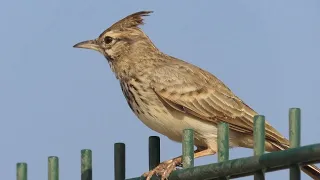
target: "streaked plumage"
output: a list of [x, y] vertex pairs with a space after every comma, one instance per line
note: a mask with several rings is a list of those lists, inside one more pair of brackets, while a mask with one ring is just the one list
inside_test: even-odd
[[[138, 26], [143, 24], [143, 16], [149, 15], [150, 11], [141, 11], [133, 14], [117, 22], [106, 30], [96, 39], [76, 44], [75, 47], [86, 48], [96, 50], [103, 54], [107, 58], [110, 65], [116, 76], [119, 80], [124, 95], [131, 109], [145, 125], [175, 141], [181, 142], [182, 138], [182, 130], [186, 128], [193, 128], [195, 132], [195, 144], [199, 149], [194, 156], [198, 157], [217, 153], [217, 123], [221, 122], [225, 122], [229, 123], [230, 129], [230, 146], [252, 148], [253, 146], [253, 116], [258, 114], [236, 96], [232, 92], [226, 85], [213, 75], [202, 69], [186, 62], [160, 52]], [[268, 123], [266, 123], [266, 151], [274, 151], [287, 149], [290, 142]], [[163, 180], [180, 162], [182, 158], [178, 157], [163, 163], [153, 171], [146, 174], [149, 178], [155, 173], [162, 175]], [[305, 171], [314, 178], [319, 177], [319, 171], [315, 166], [304, 167]]]

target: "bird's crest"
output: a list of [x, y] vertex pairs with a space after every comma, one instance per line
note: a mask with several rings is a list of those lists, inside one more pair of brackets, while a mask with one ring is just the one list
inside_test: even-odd
[[143, 25], [144, 24], [143, 19], [144, 21], [143, 16], [147, 16], [154, 11], [141, 11], [132, 14], [122, 19], [115, 23], [105, 31], [115, 30], [113, 29], [122, 30], [128, 28], [138, 28], [139, 25]]

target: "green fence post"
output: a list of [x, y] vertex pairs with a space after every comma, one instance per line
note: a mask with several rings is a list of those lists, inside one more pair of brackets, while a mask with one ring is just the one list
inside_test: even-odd
[[[218, 124], [218, 162], [221, 162], [229, 160], [229, 124], [223, 122]], [[227, 177], [222, 177], [218, 179], [230, 179]]]
[[16, 168], [16, 179], [19, 180], [27, 180], [27, 163], [21, 162], [22, 163], [17, 163]]
[[89, 149], [85, 149], [81, 150], [81, 180], [92, 180], [92, 151]]
[[160, 161], [160, 138], [157, 136], [150, 136], [149, 139], [149, 170], [151, 170], [155, 168], [155, 167], [159, 165]]
[[189, 168], [194, 166], [194, 140], [193, 129], [184, 129], [183, 132], [183, 136], [182, 151], [183, 157], [182, 155], [182, 160], [183, 168]]
[[115, 180], [124, 180], [125, 178], [125, 144], [123, 143], [115, 143], [114, 146], [114, 172]]
[[[257, 156], [264, 154], [265, 150], [265, 117], [262, 115], [258, 115], [254, 116], [254, 155]], [[264, 180], [265, 178], [264, 173], [263, 171], [259, 171], [254, 174], [254, 180]]]
[[[290, 108], [289, 113], [289, 132], [290, 132], [289, 136], [290, 144], [290, 148], [293, 148], [300, 147], [301, 133], [300, 131], [301, 127], [301, 112], [299, 108]], [[294, 165], [290, 167], [290, 180], [300, 180], [301, 178], [301, 174], [300, 170], [299, 165]]]
[[219, 123], [218, 128], [218, 162], [221, 162], [229, 160], [229, 125], [226, 123]]
[[49, 158], [48, 156], [48, 180], [59, 180], [59, 161], [58, 157], [54, 156], [50, 156]]

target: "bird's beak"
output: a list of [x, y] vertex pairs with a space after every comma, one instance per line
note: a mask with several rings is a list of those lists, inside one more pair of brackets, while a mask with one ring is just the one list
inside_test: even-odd
[[98, 45], [96, 40], [89, 40], [85, 41], [78, 43], [73, 46], [75, 48], [82, 48], [94, 50], [99, 51], [100, 49], [99, 45]]

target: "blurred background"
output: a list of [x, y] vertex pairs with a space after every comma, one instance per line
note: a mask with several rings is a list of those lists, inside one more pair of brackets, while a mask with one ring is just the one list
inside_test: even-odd
[[[52, 155], [60, 157], [60, 179], [80, 179], [80, 150], [86, 148], [93, 149], [93, 179], [113, 179], [113, 145], [117, 142], [126, 142], [127, 168], [127, 177], [136, 177], [148, 170], [148, 135], [159, 135], [142, 124], [131, 111], [123, 96], [118, 82], [111, 71], [107, 62], [102, 55], [93, 51], [71, 48], [75, 43], [97, 37], [101, 32], [118, 20], [134, 12], [142, 10], [154, 10], [153, 14], [146, 19], [143, 29], [159, 49], [168, 54], [185, 60], [203, 68], [214, 74], [223, 81], [243, 100], [261, 114], [265, 115], [268, 121], [288, 138], [288, 110], [292, 107], [302, 107], [302, 145], [320, 142], [319, 119], [320, 86], [319, 82], [320, 48], [320, 1], [312, 0], [300, 1], [296, 0], [246, 1], [209, 1], [159, 2], [143, 0], [123, 1], [98, 0], [94, 1], [78, 0], [28, 0], [3, 1], [0, 8], [1, 36], [0, 51], [0, 151], [2, 155], [0, 166], [2, 179], [15, 179], [17, 162], [27, 162], [29, 180], [47, 179], [47, 157]], [[161, 161], [181, 155], [182, 146], [161, 135]], [[253, 150], [237, 148], [230, 151], [230, 159], [253, 155]], [[266, 179], [288, 179], [288, 171], [280, 171], [267, 174]], [[211, 163], [217, 161], [216, 155], [195, 160], [196, 165]], [[310, 179], [303, 174], [303, 179]], [[241, 179], [253, 179], [249, 177]]]

